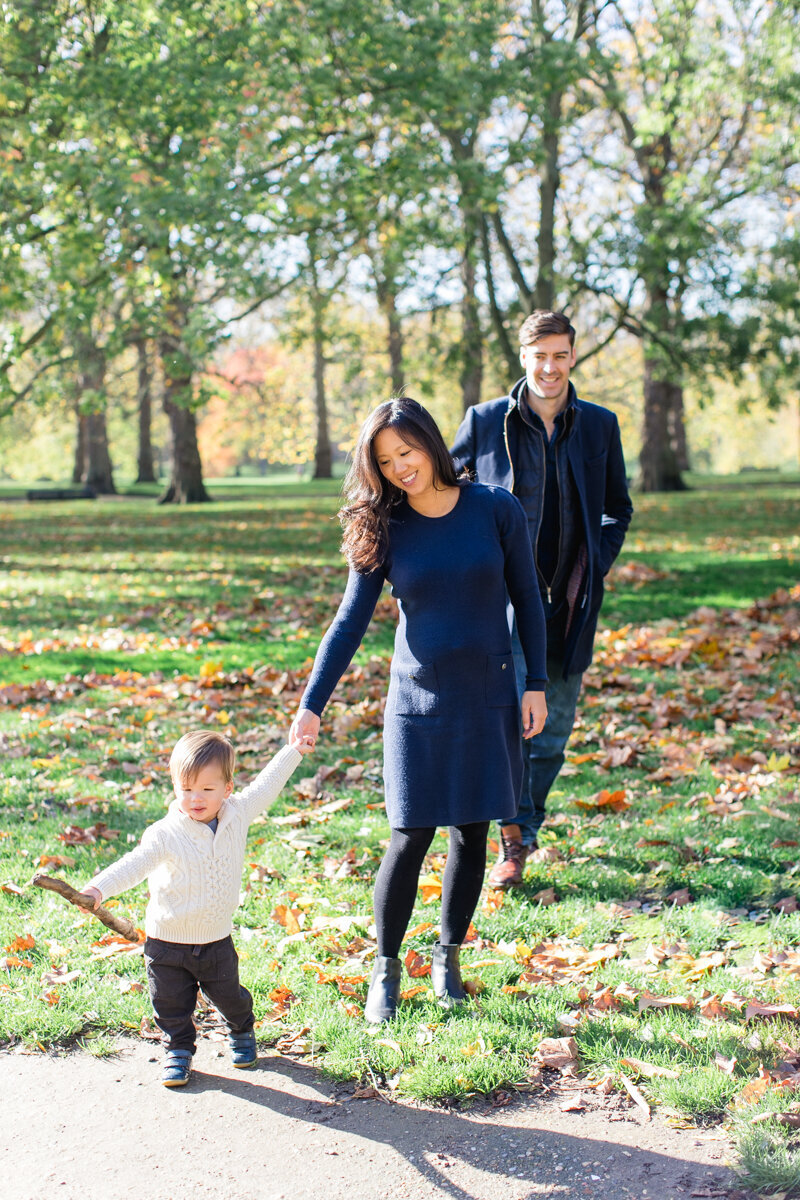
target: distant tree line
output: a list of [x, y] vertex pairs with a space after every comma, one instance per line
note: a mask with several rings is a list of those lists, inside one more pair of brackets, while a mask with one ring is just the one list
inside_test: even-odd
[[519, 374], [515, 329], [534, 307], [564, 308], [581, 328], [581, 354], [591, 356], [624, 331], [641, 340], [644, 366], [640, 486], [649, 491], [677, 488], [688, 462], [683, 410], [684, 385], [755, 366], [765, 394], [778, 405], [800, 379], [798, 187], [800, 23], [792, 0], [405, 0], [33, 0], [8, 0], [0, 27], [0, 413], [24, 402], [69, 408], [75, 419], [75, 478], [106, 492], [115, 490], [106, 421], [108, 371], [125, 354], [136, 359], [140, 481], [154, 478], [150, 430], [155, 378], [171, 433], [171, 472], [163, 501], [206, 500], [195, 420], [209, 363], [240, 320], [263, 307], [307, 341], [316, 418], [315, 475], [332, 470], [326, 382], [332, 324], [339, 299], [369, 290], [384, 323], [388, 385], [397, 390], [405, 383], [407, 321], [445, 309], [459, 319], [441, 368], [457, 376], [464, 406], [483, 400], [487, 362], [498, 362], [511, 380]]

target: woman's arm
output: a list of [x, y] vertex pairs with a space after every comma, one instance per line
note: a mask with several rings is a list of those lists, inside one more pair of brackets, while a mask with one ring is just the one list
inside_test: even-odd
[[319, 727], [319, 720], [324, 708], [341, 677], [347, 669], [365, 634], [385, 581], [385, 570], [380, 568], [368, 574], [362, 574], [351, 569], [344, 594], [335, 617], [320, 643], [310, 677], [300, 704], [298, 714], [292, 726], [292, 733], [316, 737]]
[[519, 635], [527, 666], [526, 691], [543, 692], [547, 680], [546, 663], [546, 626], [525, 513], [519, 501], [509, 493], [504, 493], [506, 510], [501, 528], [501, 539], [504, 553], [506, 586], [514, 611]]

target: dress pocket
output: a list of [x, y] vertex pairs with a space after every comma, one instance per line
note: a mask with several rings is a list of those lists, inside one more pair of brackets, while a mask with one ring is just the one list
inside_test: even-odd
[[394, 676], [396, 691], [396, 711], [398, 715], [417, 715], [421, 716], [436, 715], [439, 710], [439, 686], [435, 664], [414, 664], [408, 667], [398, 668]]
[[512, 653], [500, 655], [488, 655], [486, 666], [486, 702], [488, 707], [497, 707], [516, 706], [518, 702], [516, 681]]

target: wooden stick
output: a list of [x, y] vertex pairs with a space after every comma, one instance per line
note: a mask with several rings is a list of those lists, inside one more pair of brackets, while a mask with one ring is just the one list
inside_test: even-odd
[[129, 941], [136, 943], [140, 940], [137, 928], [128, 918], [117, 916], [101, 905], [94, 909], [91, 898], [80, 893], [64, 880], [50, 876], [40, 871], [34, 875], [32, 882], [34, 886], [55, 892], [71, 903], [90, 913], [109, 928]]

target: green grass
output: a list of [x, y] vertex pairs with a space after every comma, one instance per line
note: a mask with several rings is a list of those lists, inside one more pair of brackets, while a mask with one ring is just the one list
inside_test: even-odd
[[[788, 1127], [750, 1118], [791, 1104], [791, 1092], [773, 1086], [743, 1108], [737, 1100], [760, 1071], [786, 1071], [800, 1045], [797, 1021], [790, 1015], [746, 1015], [749, 1001], [800, 1008], [800, 913], [780, 913], [776, 901], [800, 895], [798, 872], [798, 488], [787, 480], [753, 480], [745, 487], [710, 485], [673, 497], [637, 497], [635, 523], [611, 578], [593, 667], [588, 675], [566, 766], [552, 795], [541, 854], [528, 865], [522, 890], [483, 898], [462, 956], [466, 976], [476, 981], [477, 998], [451, 1014], [435, 1006], [426, 975], [403, 980], [411, 991], [395, 1025], [370, 1033], [360, 1015], [374, 953], [370, 892], [388, 833], [380, 803], [380, 708], [394, 628], [392, 601], [383, 600], [364, 645], [326, 716], [319, 754], [304, 761], [268, 819], [252, 828], [236, 934], [245, 982], [255, 994], [261, 1041], [298, 1048], [334, 1077], [365, 1079], [420, 1098], [463, 1099], [499, 1088], [536, 1086], [541, 1039], [574, 1036], [580, 1069], [591, 1078], [631, 1079], [650, 1102], [684, 1119], [733, 1121], [751, 1177], [758, 1163], [774, 1182], [800, 1170]], [[115, 1033], [150, 1028], [140, 952], [104, 953], [101, 925], [29, 883], [43, 856], [67, 856], [66, 864], [46, 868], [79, 886], [125, 850], [165, 808], [168, 752], [179, 733], [202, 724], [229, 731], [239, 751], [239, 782], [251, 777], [282, 742], [321, 632], [333, 613], [346, 574], [338, 554], [337, 485], [236, 481], [214, 505], [173, 510], [136, 498], [54, 504], [0, 503], [0, 557], [6, 576], [0, 607], [0, 829], [0, 1040], [87, 1047], [109, 1054]], [[439, 929], [436, 886], [418, 900], [406, 946], [427, 963]], [[142, 922], [146, 890], [142, 887], [116, 900], [118, 910]], [[447, 839], [439, 835], [425, 866], [429, 884], [440, 880]], [[310, 802], [305, 785], [322, 764], [334, 768]], [[102, 826], [107, 837], [75, 842], [70, 829]], [[676, 1073], [647, 1075], [635, 1063]]]

